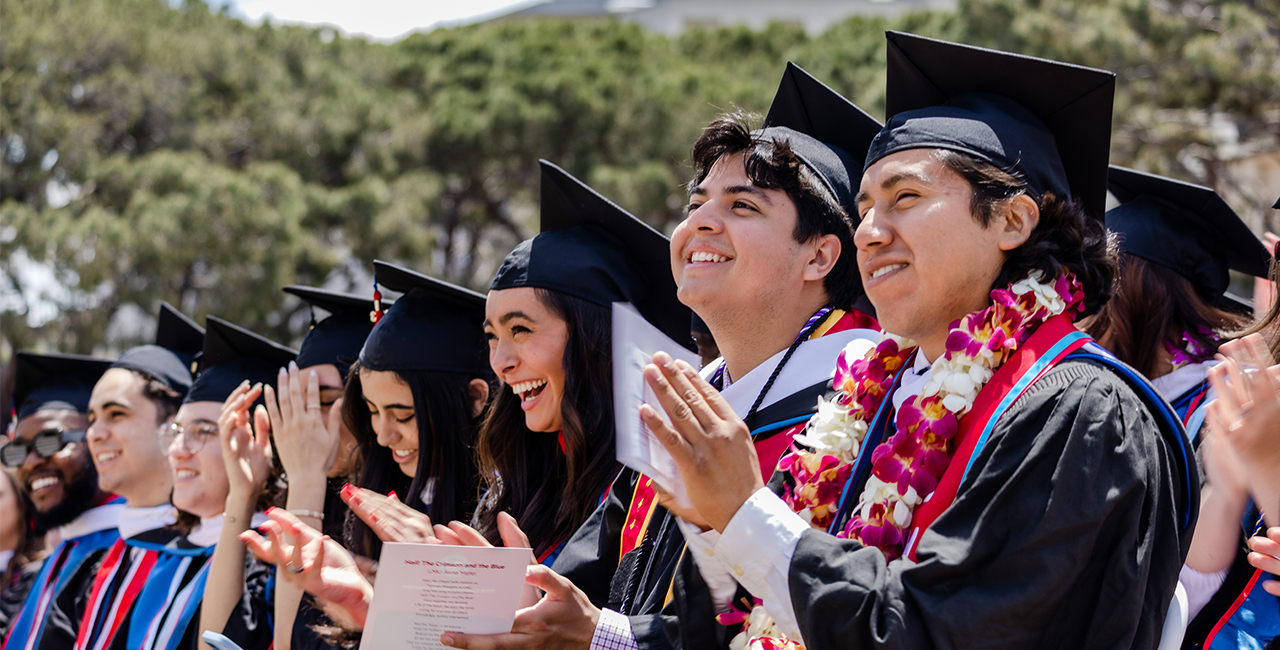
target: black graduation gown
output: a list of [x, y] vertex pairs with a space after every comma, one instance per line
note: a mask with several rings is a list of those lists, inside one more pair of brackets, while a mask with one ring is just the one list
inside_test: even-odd
[[22, 608], [29, 592], [42, 566], [42, 561], [38, 560], [18, 567], [0, 589], [0, 639], [4, 638], [11, 623]]
[[1179, 539], [1179, 508], [1172, 455], [1147, 407], [1121, 377], [1091, 361], [1066, 360], [1046, 374], [1000, 420], [953, 503], [921, 537], [917, 563], [903, 559], [887, 565], [879, 551], [814, 530], [803, 533], [789, 567], [791, 605], [808, 648], [1155, 648], [1185, 553]]

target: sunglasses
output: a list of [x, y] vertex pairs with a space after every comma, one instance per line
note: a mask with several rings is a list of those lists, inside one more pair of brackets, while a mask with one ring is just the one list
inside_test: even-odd
[[87, 429], [78, 429], [66, 430], [58, 428], [41, 431], [28, 441], [20, 440], [14, 440], [0, 448], [0, 461], [7, 467], [19, 467], [24, 463], [29, 453], [33, 450], [41, 458], [48, 458], [59, 452], [68, 444], [83, 442], [86, 436]]

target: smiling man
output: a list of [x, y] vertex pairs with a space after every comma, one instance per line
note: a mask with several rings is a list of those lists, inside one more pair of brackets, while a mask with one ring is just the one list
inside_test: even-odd
[[38, 576], [22, 610], [5, 639], [5, 648], [70, 648], [80, 619], [58, 607], [65, 594], [72, 601], [90, 588], [79, 572], [83, 565], [93, 565], [117, 538], [116, 521], [123, 504], [100, 490], [88, 447], [84, 442], [90, 393], [96, 381], [110, 365], [110, 361], [70, 355], [40, 355], [20, 351], [16, 356], [17, 367], [15, 397], [18, 413], [14, 440], [0, 449], [5, 466], [17, 467], [20, 482], [29, 493], [35, 509], [36, 525], [43, 529], [57, 529], [62, 542], [53, 550]]
[[[789, 458], [796, 490], [780, 498], [761, 485], [748, 430], [723, 398], [692, 369], [660, 354], [645, 373], [674, 424], [669, 427], [650, 407], [640, 414], [673, 454], [698, 511], [715, 531], [693, 555], [709, 582], [727, 575], [761, 599], [773, 626], [753, 621], [755, 637], [783, 637], [811, 648], [1083, 648], [1153, 648], [1158, 641], [1196, 514], [1198, 484], [1182, 426], [1144, 380], [1095, 346], [1071, 322], [1109, 299], [1116, 251], [1102, 224], [1114, 74], [901, 34], [889, 33], [888, 120], [869, 150], [856, 202], [861, 219], [856, 236], [860, 274], [885, 330], [910, 339], [887, 337], [867, 359], [841, 358], [836, 381], [844, 396], [839, 416], [814, 418], [805, 434], [812, 447]], [[852, 461], [840, 454], [849, 444], [862, 450]], [[819, 524], [816, 506], [832, 510]], [[805, 472], [817, 460], [824, 472]]]

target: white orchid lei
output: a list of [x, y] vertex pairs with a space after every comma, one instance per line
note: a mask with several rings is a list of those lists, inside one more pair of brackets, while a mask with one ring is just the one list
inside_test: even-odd
[[[994, 373], [1046, 319], [1064, 313], [1074, 318], [1082, 307], [1084, 296], [1079, 283], [1070, 272], [1048, 284], [1036, 273], [1008, 287], [991, 291], [991, 306], [952, 323], [944, 356], [933, 363], [920, 394], [903, 405], [896, 415], [896, 432], [872, 451], [872, 470], [851, 518], [837, 535], [879, 548], [889, 561], [901, 556], [916, 507], [934, 491], [954, 452], [950, 443], [958, 430], [959, 420], [971, 409], [978, 394]], [[779, 462], [778, 468], [791, 474], [795, 484], [782, 496], [791, 508], [821, 531], [833, 524], [843, 488], [861, 451], [868, 428], [903, 364], [915, 350], [914, 342], [883, 332], [879, 344], [862, 358], [850, 361], [851, 347], [838, 357], [833, 385], [838, 394], [830, 401], [819, 398], [818, 411], [810, 420], [804, 434], [795, 437], [796, 447]], [[784, 636], [758, 605], [749, 613], [738, 616], [748, 622], [731, 647], [737, 650], [782, 650], [802, 647]]]

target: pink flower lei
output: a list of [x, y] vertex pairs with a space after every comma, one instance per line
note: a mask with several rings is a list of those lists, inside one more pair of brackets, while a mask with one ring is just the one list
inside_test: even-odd
[[[1069, 273], [1046, 285], [1037, 273], [1006, 288], [991, 291], [991, 306], [951, 323], [944, 356], [933, 364], [920, 395], [905, 404], [897, 415], [895, 435], [872, 450], [872, 471], [854, 514], [837, 536], [856, 539], [865, 545], [880, 548], [888, 561], [900, 557], [915, 507], [934, 490], [951, 459], [950, 441], [958, 431], [959, 419], [971, 409], [979, 390], [1044, 320], [1063, 313], [1074, 319], [1079, 312], [1085, 295], [1075, 276]], [[838, 357], [832, 386], [838, 393], [831, 401], [819, 398], [818, 411], [810, 420], [803, 435], [795, 436], [797, 446], [779, 461], [778, 469], [790, 473], [795, 483], [782, 495], [785, 502], [816, 528], [826, 530], [836, 517], [841, 491], [860, 452], [869, 427], [900, 369], [916, 348], [914, 342], [884, 332], [879, 343], [862, 358], [856, 358], [862, 349], [851, 344]], [[781, 634], [757, 599], [751, 611], [731, 611], [718, 617], [725, 624], [744, 622], [744, 629], [731, 641], [731, 650], [795, 650], [803, 647]]]
[[[1079, 282], [1068, 273], [1047, 284], [1036, 275], [990, 293], [992, 305], [952, 323], [944, 356], [933, 364], [920, 394], [903, 405], [897, 414], [895, 434], [872, 450], [872, 471], [852, 517], [837, 536], [858, 539], [863, 545], [878, 547], [890, 561], [901, 555], [914, 510], [936, 487], [952, 456], [951, 440], [958, 431], [959, 419], [970, 410], [979, 391], [999, 368], [1047, 318], [1064, 313], [1073, 318], [1080, 312], [1084, 296]], [[797, 447], [779, 462], [779, 469], [790, 473], [795, 481], [782, 498], [815, 527], [825, 529], [832, 523], [843, 486], [859, 454], [869, 424], [886, 396], [894, 377], [915, 348], [915, 343], [886, 334], [867, 358], [849, 362], [846, 351], [839, 356], [833, 386], [840, 393], [830, 402], [820, 400], [819, 411], [796, 442], [813, 450]]]

